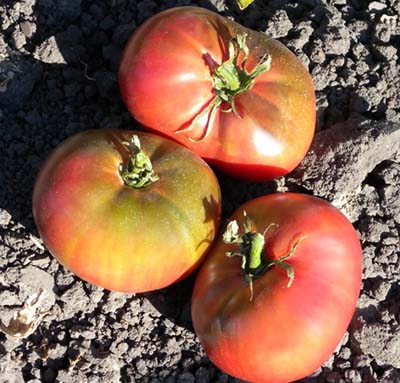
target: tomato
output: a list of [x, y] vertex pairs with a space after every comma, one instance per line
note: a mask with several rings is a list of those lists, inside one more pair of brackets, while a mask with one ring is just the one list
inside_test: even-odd
[[[144, 292], [164, 287], [186, 276], [199, 264], [213, 240], [219, 224], [221, 199], [219, 185], [213, 172], [203, 160], [185, 148], [172, 141], [152, 134], [122, 130], [91, 130], [74, 135], [58, 146], [45, 162], [36, 180], [33, 196], [33, 212], [38, 230], [47, 248], [62, 264], [82, 279], [111, 290], [126, 292]], [[131, 142], [135, 134], [139, 139]]]
[[234, 177], [257, 181], [262, 181], [286, 174], [297, 166], [306, 154], [313, 136], [315, 124], [315, 94], [310, 75], [300, 61], [282, 44], [262, 33], [247, 29], [232, 21], [205, 9], [194, 7], [181, 7], [171, 9], [155, 15], [136, 30], [128, 42], [122, 57], [119, 70], [119, 81], [122, 97], [132, 115], [142, 124], [149, 129], [174, 139], [194, 151], [208, 162]]
[[223, 237], [218, 239], [201, 268], [197, 277], [192, 298], [192, 318], [195, 330], [208, 356], [219, 368], [236, 377], [247, 381], [261, 383], [284, 383], [302, 378], [313, 372], [328, 358], [342, 338], [355, 310], [361, 284], [362, 257], [359, 239], [350, 222], [335, 207], [318, 198], [300, 194], [287, 193], [264, 196], [247, 202], [236, 211]]

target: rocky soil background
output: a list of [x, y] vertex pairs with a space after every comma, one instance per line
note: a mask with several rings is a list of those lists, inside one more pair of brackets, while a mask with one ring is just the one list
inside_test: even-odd
[[0, 309], [1, 329], [5, 329], [15, 312], [30, 302], [37, 310], [31, 336], [16, 340], [0, 331], [0, 383], [35, 382], [103, 382], [178, 383], [239, 382], [220, 371], [207, 359], [193, 331], [190, 315], [190, 294], [194, 277], [164, 290], [135, 296], [110, 292], [81, 281], [58, 264], [43, 247], [36, 231], [31, 211], [31, 194], [36, 172], [51, 149], [72, 133], [91, 128], [139, 128], [121, 103], [116, 76], [121, 52], [130, 33], [147, 18], [164, 9], [179, 5], [196, 5], [216, 11], [254, 29], [279, 39], [298, 55], [312, 74], [317, 93], [318, 125], [313, 147], [301, 166], [290, 175], [272, 182], [258, 184], [237, 182], [219, 173], [224, 199], [224, 218], [228, 217], [233, 209], [248, 199], [274, 191], [298, 191], [323, 197], [343, 209], [358, 230], [364, 249], [363, 287], [354, 318], [341, 344], [325, 365], [302, 383], [365, 382], [400, 382], [400, 276], [399, 237], [400, 215], [400, 0], [391, 0], [370, 2], [359, 0], [300, 0], [296, 2], [256, 0], [253, 6], [241, 13], [233, 0], [162, 1], [158, 0], [0, 0]]

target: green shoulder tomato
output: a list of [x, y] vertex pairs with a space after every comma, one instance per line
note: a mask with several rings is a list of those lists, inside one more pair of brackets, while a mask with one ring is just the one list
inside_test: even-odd
[[213, 241], [219, 225], [221, 196], [218, 183], [214, 174], [205, 162], [187, 149], [167, 139], [147, 133], [118, 130], [93, 130], [80, 133], [67, 139], [56, 148], [45, 162], [36, 180], [33, 196], [33, 211], [38, 230], [47, 248], [64, 266], [83, 279], [108, 289], [125, 292], [143, 292], [165, 287], [188, 275], [200, 262]]

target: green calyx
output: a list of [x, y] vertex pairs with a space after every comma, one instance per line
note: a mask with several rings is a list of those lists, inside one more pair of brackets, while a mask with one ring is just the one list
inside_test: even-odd
[[252, 4], [254, 0], [237, 0], [238, 8], [239, 6], [240, 10], [244, 10], [246, 8], [251, 4]]
[[[261, 57], [257, 65], [253, 68], [251, 72], [247, 72], [245, 66], [250, 54], [249, 48], [246, 44], [247, 34], [243, 33], [236, 36], [229, 42], [228, 49], [228, 59], [217, 66], [209, 55], [205, 55], [206, 60], [212, 72], [212, 78], [215, 96], [203, 110], [197, 114], [188, 127], [176, 131], [175, 133], [180, 133], [187, 132], [193, 129], [201, 119], [207, 116], [207, 120], [206, 127], [201, 137], [197, 138], [188, 137], [192, 141], [200, 141], [207, 137], [214, 121], [216, 113], [221, 104], [225, 103], [229, 104], [229, 109], [224, 109], [223, 112], [232, 112], [241, 119], [241, 117], [236, 108], [235, 103], [235, 97], [240, 94], [250, 89], [253, 85], [256, 78], [270, 69], [271, 61], [271, 56], [267, 54]], [[239, 64], [239, 58], [241, 59]]]
[[262, 234], [253, 230], [254, 225], [245, 212], [243, 213], [246, 219], [243, 225], [243, 233], [239, 235], [239, 227], [236, 220], [230, 221], [223, 236], [224, 243], [229, 244], [239, 244], [239, 251], [229, 252], [225, 253], [229, 257], [238, 256], [242, 257], [242, 261], [241, 266], [245, 281], [249, 284], [250, 290], [250, 302], [253, 298], [253, 281], [265, 274], [266, 271], [273, 266], [281, 267], [285, 270], [289, 279], [287, 287], [291, 286], [294, 280], [295, 275], [293, 267], [286, 260], [292, 256], [300, 242], [307, 237], [303, 237], [296, 241], [287, 254], [275, 260], [268, 260], [265, 255], [265, 234], [273, 227], [278, 227], [278, 225], [273, 223], [266, 228]]
[[[249, 49], [246, 43], [247, 34], [243, 33], [238, 35], [229, 42], [228, 50], [229, 54], [228, 60], [227, 60], [215, 68], [213, 78], [214, 88], [216, 96], [219, 98], [221, 103], [225, 102], [229, 103], [230, 107], [228, 111], [232, 111], [239, 116], [236, 110], [234, 100], [235, 96], [248, 90], [252, 87], [256, 78], [270, 69], [271, 60], [271, 56], [267, 55], [263, 56], [251, 72], [246, 72], [245, 65], [249, 56]], [[239, 56], [243, 53], [243, 59], [239, 65]]]
[[159, 177], [155, 174], [149, 157], [145, 154], [141, 148], [141, 144], [138, 136], [134, 135], [131, 140], [131, 142], [124, 142], [123, 144], [127, 146], [131, 153], [132, 153], [127, 163], [121, 166], [121, 176], [125, 184], [126, 185], [135, 188], [142, 188], [147, 186], [159, 180]]

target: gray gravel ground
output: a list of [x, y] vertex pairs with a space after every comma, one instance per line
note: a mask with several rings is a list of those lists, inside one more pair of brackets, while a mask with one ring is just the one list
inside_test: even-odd
[[195, 5], [205, 7], [230, 17], [247, 26], [278, 38], [298, 55], [311, 72], [317, 93], [318, 117], [317, 132], [311, 151], [299, 168], [287, 177], [261, 184], [238, 182], [219, 174], [224, 198], [224, 218], [245, 200], [274, 191], [298, 191], [323, 197], [342, 209], [352, 221], [359, 232], [364, 251], [364, 270], [362, 291], [354, 318], [340, 346], [325, 365], [302, 383], [353, 383], [400, 383], [400, 276], [399, 237], [400, 215], [400, 1], [324, 0], [301, 0], [294, 2], [256, 0], [254, 5], [241, 14], [233, 0], [182, 0], [178, 1], [144, 0], [0, 0], [0, 319], [5, 325], [29, 297], [43, 289], [45, 296], [41, 305], [47, 312], [31, 335], [17, 342], [0, 331], [0, 383], [35, 382], [103, 382], [178, 383], [239, 382], [220, 371], [207, 359], [193, 331], [190, 315], [190, 294], [194, 276], [165, 290], [135, 296], [106, 291], [81, 281], [61, 267], [42, 247], [35, 228], [31, 211], [31, 196], [34, 179], [40, 165], [51, 149], [69, 135], [88, 128], [138, 128], [121, 102], [116, 77], [121, 50], [130, 33], [151, 15], [175, 5]]

